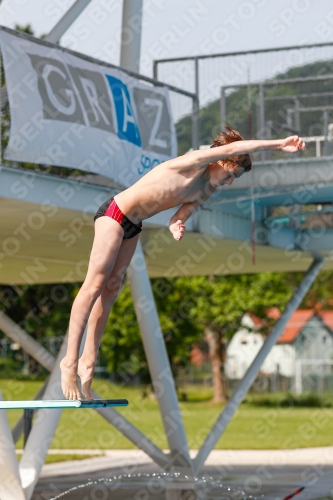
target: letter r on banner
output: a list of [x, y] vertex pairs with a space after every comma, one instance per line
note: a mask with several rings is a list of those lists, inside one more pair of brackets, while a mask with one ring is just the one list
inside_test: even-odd
[[125, 140], [141, 147], [141, 139], [138, 127], [129, 92], [127, 87], [121, 80], [109, 75], [105, 75], [108, 81], [112, 92], [116, 112], [118, 128], [118, 137], [123, 140]]

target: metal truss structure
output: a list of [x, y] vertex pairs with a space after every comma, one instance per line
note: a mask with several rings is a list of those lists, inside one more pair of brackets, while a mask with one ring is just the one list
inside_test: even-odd
[[[291, 316], [298, 306], [314, 281], [324, 262], [320, 255], [315, 256], [303, 279], [293, 295], [243, 379], [219, 416], [194, 460], [190, 458], [189, 449], [174, 382], [149, 278], [144, 254], [140, 242], [127, 272], [151, 377], [157, 398], [169, 447], [169, 453], [164, 452], [130, 422], [113, 408], [101, 408], [95, 410], [128, 439], [147, 454], [156, 464], [165, 470], [181, 472], [185, 474], [196, 475], [200, 472], [207, 458], [228, 424], [255, 378], [268, 353], [277, 340]], [[11, 432], [4, 412], [0, 412], [0, 495], [2, 500], [30, 500], [37, 482], [50, 445], [61, 415], [61, 409], [43, 409], [39, 412], [27, 442], [19, 465], [15, 453], [15, 442], [22, 433], [23, 423], [22, 418]], [[43, 399], [62, 399], [59, 364], [65, 352], [67, 339], [65, 339], [56, 358], [4, 314], [0, 312], [0, 329], [12, 340], [19, 343], [25, 351], [49, 371], [50, 375], [44, 386], [34, 398], [39, 399], [43, 393]], [[55, 43], [81, 11], [82, 5], [87, 5], [90, 1], [77, 0], [72, 8], [52, 31], [49, 36]], [[121, 63], [129, 69], [135, 69], [140, 45], [140, 33], [133, 37], [134, 50], [127, 46]], [[137, 0], [123, 0], [123, 26], [126, 26], [134, 10], [141, 13], [142, 3]], [[178, 498], [176, 490], [169, 494], [169, 498]], [[100, 399], [99, 394], [94, 394], [95, 399]]]

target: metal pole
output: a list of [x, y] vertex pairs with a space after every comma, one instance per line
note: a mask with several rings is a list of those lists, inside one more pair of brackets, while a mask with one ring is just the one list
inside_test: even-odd
[[45, 40], [49, 42], [54, 44], [58, 43], [61, 37], [73, 23], [90, 2], [92, 0], [77, 0], [68, 11], [64, 15], [47, 36], [46, 34]]
[[226, 122], [226, 112], [227, 114], [226, 108], [226, 104], [225, 89], [226, 88], [222, 87], [221, 88], [220, 108], [221, 123], [220, 127], [222, 131]]
[[199, 85], [199, 60], [197, 57], [195, 60], [195, 92], [197, 103], [197, 135], [198, 147], [199, 147], [201, 143], [200, 124], [200, 106]]
[[156, 80], [158, 80], [158, 62], [154, 60], [153, 65], [153, 78]]
[[[66, 13], [48, 35], [45, 36], [44, 40], [54, 44], [58, 43], [61, 37], [81, 13], [90, 2], [92, 0], [77, 0], [74, 4]], [[0, 111], [4, 108], [8, 101], [8, 95], [6, 85], [5, 83], [0, 89], [1, 98]]]
[[[294, 103], [295, 101], [295, 127], [297, 131], [297, 135], [298, 133], [300, 136], [300, 131], [301, 127], [300, 122], [300, 104], [299, 99], [295, 98]], [[301, 152], [300, 151], [295, 154], [296, 157], [300, 157], [301, 156]], [[291, 158], [291, 155], [290, 156]]]
[[250, 67], [248, 67], [248, 85], [247, 89], [248, 109], [248, 138], [251, 139], [252, 139], [252, 102], [251, 96], [250, 71]]
[[[22, 489], [19, 471], [18, 462], [15, 451], [15, 446], [12, 437], [7, 415], [5, 411], [1, 411], [0, 414], [0, 496], [1, 500], [26, 500]], [[2, 395], [0, 391], [0, 400], [3, 400]]]
[[288, 128], [291, 130], [293, 127], [292, 119], [292, 115], [294, 112], [295, 111], [291, 108], [288, 108], [287, 111], [286, 123]]
[[270, 53], [291, 50], [298, 50], [308, 48], [315, 48], [332, 46], [332, 42], [324, 42], [326, 43], [312, 44], [302, 45], [282, 47], [278, 47], [266, 49], [261, 49], [245, 51], [240, 51], [209, 54], [189, 56], [171, 58], [157, 59], [156, 61], [161, 63], [166, 62], [170, 62], [190, 60], [194, 60], [195, 58], [202, 59], [226, 58], [226, 57], [242, 55], [243, 56], [250, 54]]
[[32, 423], [34, 412], [33, 410], [24, 410], [24, 415], [23, 419], [24, 425], [23, 423], [24, 430], [23, 428], [24, 438], [24, 447], [25, 447], [31, 431], [32, 427]]
[[323, 264], [323, 258], [316, 257], [289, 301], [281, 315], [269, 334], [264, 344], [226, 405], [214, 425], [200, 449], [194, 461], [195, 474], [198, 474], [203, 466], [206, 459], [224, 431], [244, 397], [254, 381], [264, 361], [272, 348], [284, 330], [290, 318], [301, 302], [317, 276]]
[[[265, 127], [265, 123], [264, 94], [264, 88], [262, 83], [260, 83], [259, 86], [259, 94], [258, 98], [259, 108], [259, 134], [258, 134], [260, 139], [266, 139]], [[265, 161], [266, 157], [265, 151], [261, 151], [260, 155], [261, 161]]]
[[140, 68], [141, 37], [142, 23], [142, 0], [123, 0], [122, 22], [121, 41], [120, 66], [125, 69], [140, 73]]
[[[273, 122], [272, 120], [268, 120], [266, 123], [266, 139], [271, 141], [272, 137]], [[265, 158], [267, 161], [271, 161], [272, 159], [272, 152], [271, 150], [267, 150], [266, 152], [265, 150]]]
[[325, 110], [323, 112], [323, 117], [324, 141], [324, 156], [328, 156], [328, 112], [329, 111]]
[[55, 361], [53, 356], [43, 347], [35, 340], [29, 335], [18, 325], [5, 314], [4, 312], [0, 311], [0, 329], [10, 338], [21, 345], [24, 351], [30, 355], [49, 371], [51, 372], [53, 370]]
[[157, 312], [152, 290], [140, 241], [139, 241], [134, 255], [128, 270], [128, 276], [140, 329], [154, 389], [160, 408], [164, 426], [171, 453], [171, 459], [174, 465], [191, 469], [191, 462], [187, 440], [178, 402], [174, 381]]
[[296, 97], [294, 101], [295, 103], [295, 114], [294, 112], [295, 118], [295, 128], [297, 131], [299, 135], [300, 133], [300, 104], [298, 99]]
[[195, 81], [195, 96], [197, 96], [193, 99], [192, 116], [192, 146], [193, 150], [199, 149], [201, 137], [200, 136], [200, 115], [199, 92], [199, 68], [198, 61], [197, 57], [194, 61]]
[[[167, 467], [169, 461], [167, 455], [151, 441], [145, 435], [126, 420], [122, 415], [112, 408], [95, 409], [102, 417], [110, 423], [131, 441], [135, 444], [159, 465], [163, 468]], [[92, 392], [95, 399], [100, 399], [99, 395], [93, 391]]]

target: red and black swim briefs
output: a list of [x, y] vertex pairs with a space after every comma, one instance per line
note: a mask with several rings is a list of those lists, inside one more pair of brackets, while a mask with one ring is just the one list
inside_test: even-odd
[[142, 223], [135, 224], [128, 219], [122, 212], [119, 208], [114, 198], [110, 198], [103, 203], [99, 208], [96, 213], [94, 220], [95, 221], [102, 216], [106, 216], [110, 217], [119, 223], [124, 230], [124, 234], [123, 239], [128, 239], [132, 238], [138, 234], [142, 231]]

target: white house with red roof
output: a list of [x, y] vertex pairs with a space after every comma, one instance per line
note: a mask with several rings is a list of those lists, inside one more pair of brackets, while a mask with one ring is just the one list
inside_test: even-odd
[[[277, 373], [287, 377], [295, 377], [296, 360], [333, 360], [333, 311], [297, 310], [292, 316], [277, 343], [270, 352], [261, 368], [261, 372], [267, 375]], [[248, 313], [243, 316], [242, 327], [231, 339], [226, 350], [227, 355], [225, 369], [227, 377], [231, 379], [241, 379], [257, 354], [264, 342], [263, 334], [256, 333], [262, 325], [261, 321], [253, 315]], [[314, 368], [307, 364], [304, 370], [308, 372]]]

